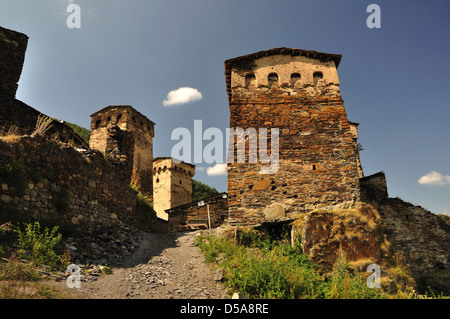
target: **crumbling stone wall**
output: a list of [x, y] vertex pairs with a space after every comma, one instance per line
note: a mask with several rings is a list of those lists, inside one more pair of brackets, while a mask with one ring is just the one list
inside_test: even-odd
[[380, 214], [385, 233], [395, 252], [400, 254], [402, 261], [411, 271], [419, 287], [422, 291], [437, 282], [430, 282], [436, 273], [447, 273], [447, 277], [442, 280], [448, 280], [450, 271], [450, 224], [448, 216], [434, 214], [423, 208], [404, 201], [399, 198], [388, 198], [387, 185], [384, 173], [381, 172], [361, 179], [361, 187], [362, 199], [375, 207]]
[[[237, 163], [237, 139], [229, 140], [235, 151], [233, 163], [228, 164], [228, 187], [230, 218], [230, 224], [253, 224], [266, 220], [265, 212], [269, 206], [275, 204], [285, 210], [278, 215], [289, 214], [298, 214], [323, 205], [331, 205], [341, 202], [359, 200], [359, 191], [357, 153], [353, 136], [339, 89], [339, 81], [337, 71], [341, 56], [297, 49], [280, 48], [259, 52], [225, 61], [225, 71], [230, 111], [230, 128], [267, 128], [269, 132], [271, 128], [279, 128], [279, 168], [275, 174], [260, 174], [261, 162], [254, 164], [248, 161], [248, 151], [257, 152], [246, 144], [246, 163]], [[269, 153], [273, 142], [269, 133], [268, 147]]]
[[136, 194], [126, 181], [126, 173], [119, 167], [128, 165], [119, 161], [114, 163], [112, 159], [105, 160], [104, 155], [97, 151], [78, 151], [71, 147], [65, 147], [60, 144], [41, 137], [32, 138], [25, 136], [17, 140], [9, 143], [0, 141], [0, 178], [1, 192], [0, 196], [1, 214], [1, 219], [7, 221], [12, 219], [23, 220], [49, 220], [63, 224], [67, 224], [84, 229], [99, 229], [123, 223], [150, 230], [156, 222], [156, 215], [152, 208], [136, 210]]

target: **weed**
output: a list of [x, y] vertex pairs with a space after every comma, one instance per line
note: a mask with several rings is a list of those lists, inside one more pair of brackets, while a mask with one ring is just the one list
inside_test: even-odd
[[37, 222], [24, 224], [24, 231], [17, 227], [13, 230], [18, 234], [17, 250], [18, 248], [18, 257], [32, 261], [36, 265], [43, 264], [47, 265], [54, 270], [62, 270], [68, 262], [67, 254], [60, 256], [56, 253], [55, 248], [63, 236], [58, 231], [58, 226], [54, 226], [52, 230], [46, 228], [42, 231], [39, 223]]
[[33, 137], [37, 135], [41, 136], [45, 136], [45, 133], [54, 125], [50, 124], [55, 120], [53, 118], [40, 114], [37, 119], [36, 126], [34, 131], [31, 136]]

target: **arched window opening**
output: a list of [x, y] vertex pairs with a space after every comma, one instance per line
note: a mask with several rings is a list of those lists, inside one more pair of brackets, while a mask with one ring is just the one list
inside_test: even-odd
[[313, 75], [314, 88], [315, 87], [316, 87], [319, 80], [322, 79], [323, 79], [323, 73], [321, 72], [315, 72]]
[[270, 73], [268, 76], [268, 85], [270, 89], [274, 83], [278, 82], [278, 77], [277, 73]]
[[291, 79], [290, 83], [292, 88], [294, 88], [296, 82], [301, 79], [301, 75], [298, 73], [292, 73], [291, 75]]
[[247, 74], [245, 78], [245, 87], [247, 88], [251, 85], [255, 85], [256, 79], [255, 75], [253, 74]]

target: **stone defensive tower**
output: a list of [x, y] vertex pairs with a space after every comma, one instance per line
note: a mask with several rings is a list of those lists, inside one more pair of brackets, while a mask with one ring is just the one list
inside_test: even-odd
[[130, 183], [138, 186], [141, 192], [145, 194], [152, 195], [153, 191], [152, 179], [153, 167], [153, 150], [154, 124], [153, 122], [129, 105], [113, 105], [102, 109], [91, 115], [91, 126], [90, 147], [100, 151], [105, 154], [108, 158], [132, 160], [132, 163]]
[[3, 101], [14, 100], [18, 86], [18, 83], [21, 75], [29, 37], [24, 34], [0, 27], [0, 71], [1, 69], [0, 78], [0, 100]]
[[154, 209], [159, 217], [168, 221], [168, 215], [164, 210], [192, 202], [192, 178], [195, 174], [195, 165], [183, 162], [176, 162], [170, 157], [159, 157], [154, 160], [153, 167], [153, 183], [154, 187], [153, 191]]
[[248, 156], [249, 146], [246, 142], [246, 163], [236, 163], [237, 137], [229, 143], [235, 149], [234, 160], [228, 164], [228, 176], [229, 220], [231, 224], [253, 224], [276, 218], [298, 214], [317, 207], [348, 201], [359, 200], [360, 194], [359, 186], [358, 153], [356, 145], [357, 125], [350, 126], [339, 89], [339, 82], [337, 70], [341, 59], [341, 55], [287, 48], [276, 48], [235, 58], [225, 61], [226, 84], [230, 110], [230, 128], [254, 129], [267, 128], [268, 134], [267, 148], [269, 154], [273, 143], [278, 142], [269, 135], [271, 128], [279, 128], [278, 145], [273, 145], [279, 149], [279, 167], [275, 174], [260, 174], [261, 162], [249, 163]]

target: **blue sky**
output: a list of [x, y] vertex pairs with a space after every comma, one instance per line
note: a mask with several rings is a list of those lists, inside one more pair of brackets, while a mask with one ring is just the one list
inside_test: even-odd
[[[281, 46], [341, 54], [343, 58], [338, 70], [342, 94], [349, 119], [360, 123], [360, 141], [364, 147], [361, 158], [366, 176], [383, 170], [387, 176], [389, 195], [423, 206], [435, 213], [450, 212], [450, 40], [450, 1], [307, 0], [303, 1], [229, 0], [225, 1], [201, 0], [94, 0], [0, 0], [0, 26], [26, 33], [30, 38], [17, 98], [46, 114], [86, 127], [90, 125], [90, 114], [111, 104], [129, 104], [155, 122], [154, 156], [169, 156], [176, 142], [170, 139], [172, 130], [179, 127], [193, 128], [194, 119], [202, 119], [203, 128], [218, 127], [224, 132], [229, 123], [229, 113], [225, 87], [223, 60], [250, 53]], [[162, 105], [169, 92], [181, 87], [189, 87], [197, 90], [202, 96], [188, 103], [169, 106]], [[198, 164], [195, 178], [226, 192], [226, 175], [208, 176], [207, 169], [211, 164]], [[381, 7], [381, 29], [368, 29], [366, 7], [373, 2]], [[69, 29], [65, 23], [69, 14], [65, 11], [71, 2], [81, 7], [81, 29]]]

